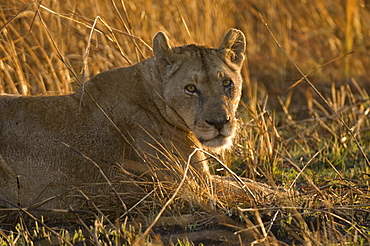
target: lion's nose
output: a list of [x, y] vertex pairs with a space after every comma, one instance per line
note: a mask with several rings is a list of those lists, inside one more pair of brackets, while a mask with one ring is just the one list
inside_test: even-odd
[[227, 118], [219, 119], [215, 119], [205, 120], [207, 124], [214, 126], [218, 131], [219, 129], [219, 131], [223, 129], [224, 125], [228, 123], [230, 120], [230, 119], [228, 116]]

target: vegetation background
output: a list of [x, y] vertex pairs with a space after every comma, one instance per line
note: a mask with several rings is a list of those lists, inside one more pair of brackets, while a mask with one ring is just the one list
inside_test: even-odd
[[[370, 4], [365, 0], [311, 0], [232, 1], [226, 0], [162, 0], [109, 1], [89, 0], [82, 1], [28, 0], [0, 0], [0, 93], [31, 95], [55, 95], [73, 92], [80, 83], [105, 70], [130, 65], [152, 56], [151, 39], [159, 31], [164, 31], [175, 45], [197, 43], [217, 47], [226, 31], [232, 27], [240, 29], [247, 35], [247, 61], [242, 71], [245, 81], [240, 111], [241, 123], [240, 136], [232, 151], [223, 155], [223, 160], [237, 174], [299, 192], [299, 196], [291, 199], [288, 208], [285, 201], [277, 201], [274, 206], [259, 204], [259, 208], [252, 211], [239, 210], [239, 217], [247, 221], [250, 217], [261, 218], [259, 214], [262, 210], [270, 210], [270, 215], [263, 219], [264, 223], [252, 220], [252, 224], [258, 224], [255, 234], [262, 244], [282, 243], [312, 245], [365, 245], [370, 240], [370, 190], [369, 186], [370, 124], [369, 120], [370, 104], [368, 95], [370, 88]], [[0, 226], [0, 234], [4, 243], [18, 243], [33, 239], [32, 235], [15, 230], [14, 234], [2, 231]], [[237, 207], [234, 202], [230, 202], [229, 209]], [[299, 69], [306, 75], [309, 81], [305, 80]], [[245, 222], [245, 229], [252, 225]]]

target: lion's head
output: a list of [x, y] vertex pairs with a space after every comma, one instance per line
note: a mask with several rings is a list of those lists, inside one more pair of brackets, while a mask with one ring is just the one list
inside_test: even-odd
[[235, 113], [240, 99], [242, 86], [242, 78], [240, 72], [242, 64], [244, 60], [245, 42], [245, 38], [242, 32], [238, 30], [232, 29], [226, 34], [221, 45], [218, 49], [212, 49], [194, 45], [173, 48], [169, 45], [167, 37], [161, 32], [154, 37], [153, 44], [153, 48], [157, 66], [161, 74], [161, 78], [163, 85], [163, 98], [166, 102], [167, 114], [170, 115], [177, 127], [192, 131], [195, 136], [204, 147], [209, 148], [222, 148], [230, 145], [232, 139], [235, 131], [236, 125]]

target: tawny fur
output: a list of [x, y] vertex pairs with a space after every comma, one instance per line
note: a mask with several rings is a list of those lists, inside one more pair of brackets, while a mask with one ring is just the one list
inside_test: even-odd
[[[230, 144], [236, 126], [235, 114], [241, 94], [242, 80], [240, 70], [244, 59], [245, 39], [243, 33], [232, 28], [226, 35], [219, 49], [212, 49], [194, 45], [171, 48], [164, 33], [158, 33], [153, 40], [154, 57], [129, 67], [115, 69], [101, 73], [87, 82], [73, 95], [40, 97], [0, 96], [0, 198], [25, 207], [33, 205], [49, 197], [60, 194], [62, 186], [105, 181], [99, 170], [93, 163], [77, 153], [73, 149], [92, 159], [111, 180], [117, 176], [117, 166], [125, 164], [125, 159], [146, 164], [147, 158], [156, 157], [163, 159], [168, 158], [159, 151], [165, 148], [169, 154], [186, 159], [196, 146], [211, 149], [218, 149]], [[203, 155], [198, 152], [192, 160], [193, 167], [201, 174], [208, 175], [208, 168]], [[189, 90], [189, 85], [195, 86], [196, 91]], [[50, 203], [51, 208], [56, 204]]]

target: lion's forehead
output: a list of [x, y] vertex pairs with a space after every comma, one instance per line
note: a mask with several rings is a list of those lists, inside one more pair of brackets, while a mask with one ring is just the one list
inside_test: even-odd
[[211, 78], [213, 79], [217, 78], [219, 79], [237, 76], [239, 75], [232, 70], [232, 69], [228, 67], [226, 63], [217, 54], [218, 50], [195, 45], [187, 45], [189, 46], [176, 47], [175, 53], [179, 55], [178, 60], [179, 66], [177, 71], [182, 71], [181, 74], [185, 73], [193, 80], [197, 82], [207, 81]]
[[185, 59], [198, 62], [200, 63], [204, 63], [204, 65], [218, 61], [217, 50], [217, 49], [208, 48], [201, 46], [192, 45], [188, 45], [188, 46], [177, 47], [181, 49], [179, 49], [178, 53], [183, 55], [182, 58]]

